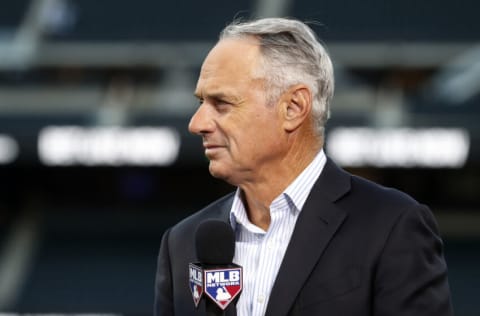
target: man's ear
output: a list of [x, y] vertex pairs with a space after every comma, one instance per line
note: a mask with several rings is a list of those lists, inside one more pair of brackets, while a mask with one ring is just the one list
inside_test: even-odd
[[283, 110], [284, 128], [286, 131], [291, 132], [297, 129], [309, 119], [312, 107], [312, 95], [310, 89], [306, 85], [300, 84], [291, 87], [283, 96], [281, 105]]

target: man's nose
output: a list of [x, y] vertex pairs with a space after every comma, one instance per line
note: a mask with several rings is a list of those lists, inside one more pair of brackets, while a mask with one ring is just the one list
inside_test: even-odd
[[213, 121], [207, 104], [201, 104], [197, 110], [191, 118], [188, 128], [191, 133], [199, 135], [203, 135], [209, 133], [213, 131], [215, 126]]

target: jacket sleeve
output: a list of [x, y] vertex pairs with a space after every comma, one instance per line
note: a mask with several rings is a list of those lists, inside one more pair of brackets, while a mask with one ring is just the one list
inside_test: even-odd
[[450, 297], [450, 292], [447, 277], [447, 268], [443, 254], [443, 245], [438, 233], [437, 226], [433, 216], [429, 209], [421, 204], [402, 213], [395, 223], [385, 244], [377, 266], [374, 289], [373, 315], [378, 316], [452, 316], [453, 312]]
[[167, 230], [164, 234], [161, 243], [158, 259], [157, 270], [155, 284], [154, 314], [156, 316], [174, 316], [173, 301], [173, 292], [171, 271], [169, 249], [168, 243], [170, 230]]

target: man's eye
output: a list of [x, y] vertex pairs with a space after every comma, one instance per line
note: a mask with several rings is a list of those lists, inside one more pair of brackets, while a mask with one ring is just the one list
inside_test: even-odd
[[231, 107], [231, 103], [227, 101], [221, 100], [217, 100], [219, 101], [215, 102], [215, 108], [220, 112], [225, 112], [229, 111]]
[[215, 104], [218, 106], [224, 106], [231, 105], [232, 103], [226, 100], [222, 99], [219, 99], [215, 101]]

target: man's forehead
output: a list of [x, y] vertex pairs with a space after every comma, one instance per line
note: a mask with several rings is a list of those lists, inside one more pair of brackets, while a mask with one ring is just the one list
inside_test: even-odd
[[259, 51], [258, 42], [251, 39], [235, 38], [220, 40], [210, 52], [202, 65], [195, 94], [201, 94], [203, 89], [214, 90], [220, 87], [224, 88], [230, 84], [234, 85], [243, 82], [248, 82], [257, 79], [256, 75], [259, 61]]

